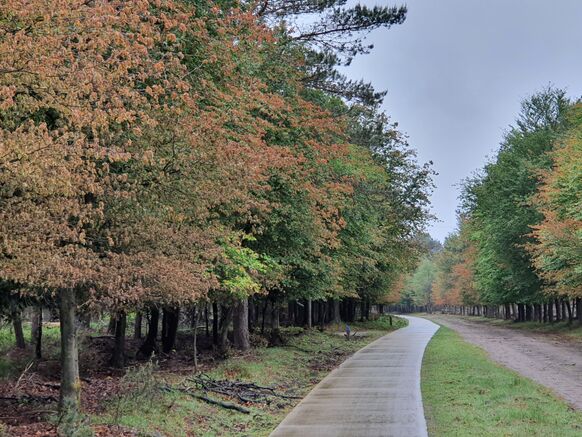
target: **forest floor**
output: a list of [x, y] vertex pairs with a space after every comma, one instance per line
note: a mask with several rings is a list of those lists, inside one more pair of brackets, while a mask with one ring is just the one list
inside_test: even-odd
[[468, 342], [476, 345], [485, 350], [491, 359], [546, 387], [565, 400], [575, 409], [582, 411], [582, 339], [578, 334], [578, 329], [568, 329], [561, 325], [546, 327], [540, 324], [526, 324], [496, 321], [484, 318], [434, 314], [426, 317], [435, 322], [455, 330]]
[[[45, 329], [45, 359], [28, 367], [31, 350], [19, 351], [6, 347], [8, 340], [13, 341], [6, 327], [0, 333], [0, 436], [56, 436], [59, 426], [63, 435], [132, 436], [219, 436], [242, 435], [266, 436], [309, 391], [334, 368], [356, 351], [390, 331], [407, 325], [403, 319], [394, 318], [394, 325], [390, 326], [388, 317], [352, 325], [352, 332], [360, 333], [350, 341], [338, 334], [339, 326], [329, 326], [325, 329], [282, 328], [282, 345], [267, 348], [268, 339], [257, 334], [252, 335], [254, 346], [250, 352], [242, 354], [232, 352], [227, 358], [215, 356], [207, 338], [199, 334], [200, 359], [199, 373], [194, 373], [191, 354], [187, 349], [192, 339], [191, 333], [183, 332], [179, 335], [177, 352], [167, 356], [159, 356], [150, 362], [131, 361], [126, 373], [109, 368], [107, 362], [110, 355], [110, 339], [98, 332], [84, 336], [81, 345], [81, 363], [83, 415], [58, 423], [55, 412], [58, 395], [58, 326]], [[128, 354], [139, 345], [128, 337]], [[198, 396], [204, 396], [223, 405], [211, 405]]]
[[[582, 435], [582, 413], [575, 410], [543, 386], [491, 360], [483, 349], [468, 343], [454, 330], [441, 326], [429, 344], [424, 355], [422, 371], [422, 393], [429, 434], [436, 437], [465, 437], [534, 436], [577, 437]], [[492, 335], [482, 326], [483, 337]], [[434, 317], [441, 322], [443, 317]]]

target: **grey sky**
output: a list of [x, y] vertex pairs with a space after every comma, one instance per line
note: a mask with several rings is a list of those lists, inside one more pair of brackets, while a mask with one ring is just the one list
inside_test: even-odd
[[[386, 111], [409, 136], [411, 145], [417, 149], [421, 161], [432, 160], [438, 173], [433, 200], [433, 211], [441, 221], [430, 226], [432, 236], [441, 240], [456, 227], [455, 212], [459, 190], [454, 185], [484, 164], [497, 148], [504, 131], [515, 119], [522, 99], [550, 83], [567, 89], [570, 96], [582, 96], [582, 0], [408, 0], [408, 18], [403, 25], [373, 32], [367, 40], [376, 46], [372, 54], [358, 58], [344, 71], [351, 77], [371, 81], [376, 88], [388, 90], [384, 106]], [[393, 1], [380, 0], [376, 2], [365, 0], [366, 4], [401, 4]]]

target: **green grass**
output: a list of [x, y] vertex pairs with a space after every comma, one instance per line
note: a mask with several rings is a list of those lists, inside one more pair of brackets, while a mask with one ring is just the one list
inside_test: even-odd
[[484, 351], [463, 341], [459, 335], [447, 328], [441, 327], [429, 344], [424, 356], [422, 372], [422, 392], [430, 436], [555, 436], [565, 437], [582, 435], [582, 414], [573, 410], [565, 403], [543, 387], [489, 360]]
[[[282, 392], [303, 396], [345, 358], [390, 330], [404, 326], [408, 322], [393, 317], [394, 323], [392, 329], [385, 320], [357, 323], [358, 330], [366, 330], [368, 336], [347, 341], [334, 330], [321, 332], [316, 329], [295, 335], [303, 331], [292, 327], [288, 332], [290, 339], [286, 346], [254, 349], [250, 354], [234, 356], [215, 365], [205, 373], [217, 379], [236, 379], [276, 387]], [[121, 414], [116, 414], [117, 403], [112, 402], [106, 413], [92, 418], [94, 423], [118, 424], [149, 435], [154, 431], [178, 437], [190, 435], [205, 436], [232, 436], [236, 435], [267, 436], [287, 414], [299, 400], [290, 402], [276, 401], [270, 404], [248, 405], [252, 413], [247, 415], [210, 405], [182, 394], [163, 393], [158, 395], [151, 401], [141, 400], [130, 402]], [[185, 377], [176, 375], [164, 375], [165, 382], [179, 385]], [[214, 393], [209, 396], [219, 398]]]

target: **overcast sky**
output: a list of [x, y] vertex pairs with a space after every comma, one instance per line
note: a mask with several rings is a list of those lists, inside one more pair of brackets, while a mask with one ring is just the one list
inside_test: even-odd
[[[430, 227], [431, 236], [441, 240], [456, 227], [455, 212], [459, 190], [455, 185], [484, 164], [497, 148], [504, 131], [515, 119], [522, 99], [551, 83], [567, 90], [571, 97], [582, 96], [582, 0], [408, 0], [408, 17], [403, 25], [373, 32], [367, 40], [376, 46], [371, 54], [357, 58], [345, 71], [352, 78], [370, 80], [376, 88], [388, 91], [384, 106], [386, 111], [408, 136], [411, 145], [417, 149], [421, 161], [432, 160], [439, 175], [436, 179], [437, 187], [432, 198], [433, 212], [441, 220]], [[402, 4], [390, 2], [365, 0], [366, 4]]]

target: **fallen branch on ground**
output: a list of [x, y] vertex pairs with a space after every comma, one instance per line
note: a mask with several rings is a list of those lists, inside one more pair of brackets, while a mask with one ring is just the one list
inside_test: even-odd
[[241, 412], [245, 414], [249, 414], [250, 410], [242, 406], [229, 402], [222, 401], [215, 399], [210, 398], [205, 395], [201, 395], [189, 392], [185, 392], [193, 397], [204, 401], [211, 404], [220, 406], [224, 408], [229, 409], [235, 410]]
[[300, 399], [302, 397], [280, 393], [273, 387], [261, 386], [254, 383], [248, 383], [240, 381], [222, 380], [215, 380], [204, 374], [199, 375], [186, 380], [193, 383], [199, 388], [204, 391], [211, 392], [237, 398], [242, 402], [249, 403], [270, 403], [271, 398], [292, 399]]
[[162, 390], [169, 392], [176, 391], [186, 394], [194, 398], [199, 399], [210, 404], [220, 406], [226, 409], [235, 410], [245, 414], [250, 414], [250, 410], [240, 405], [233, 403], [211, 398], [204, 394], [200, 394], [193, 391], [188, 387], [181, 387], [163, 386]]

